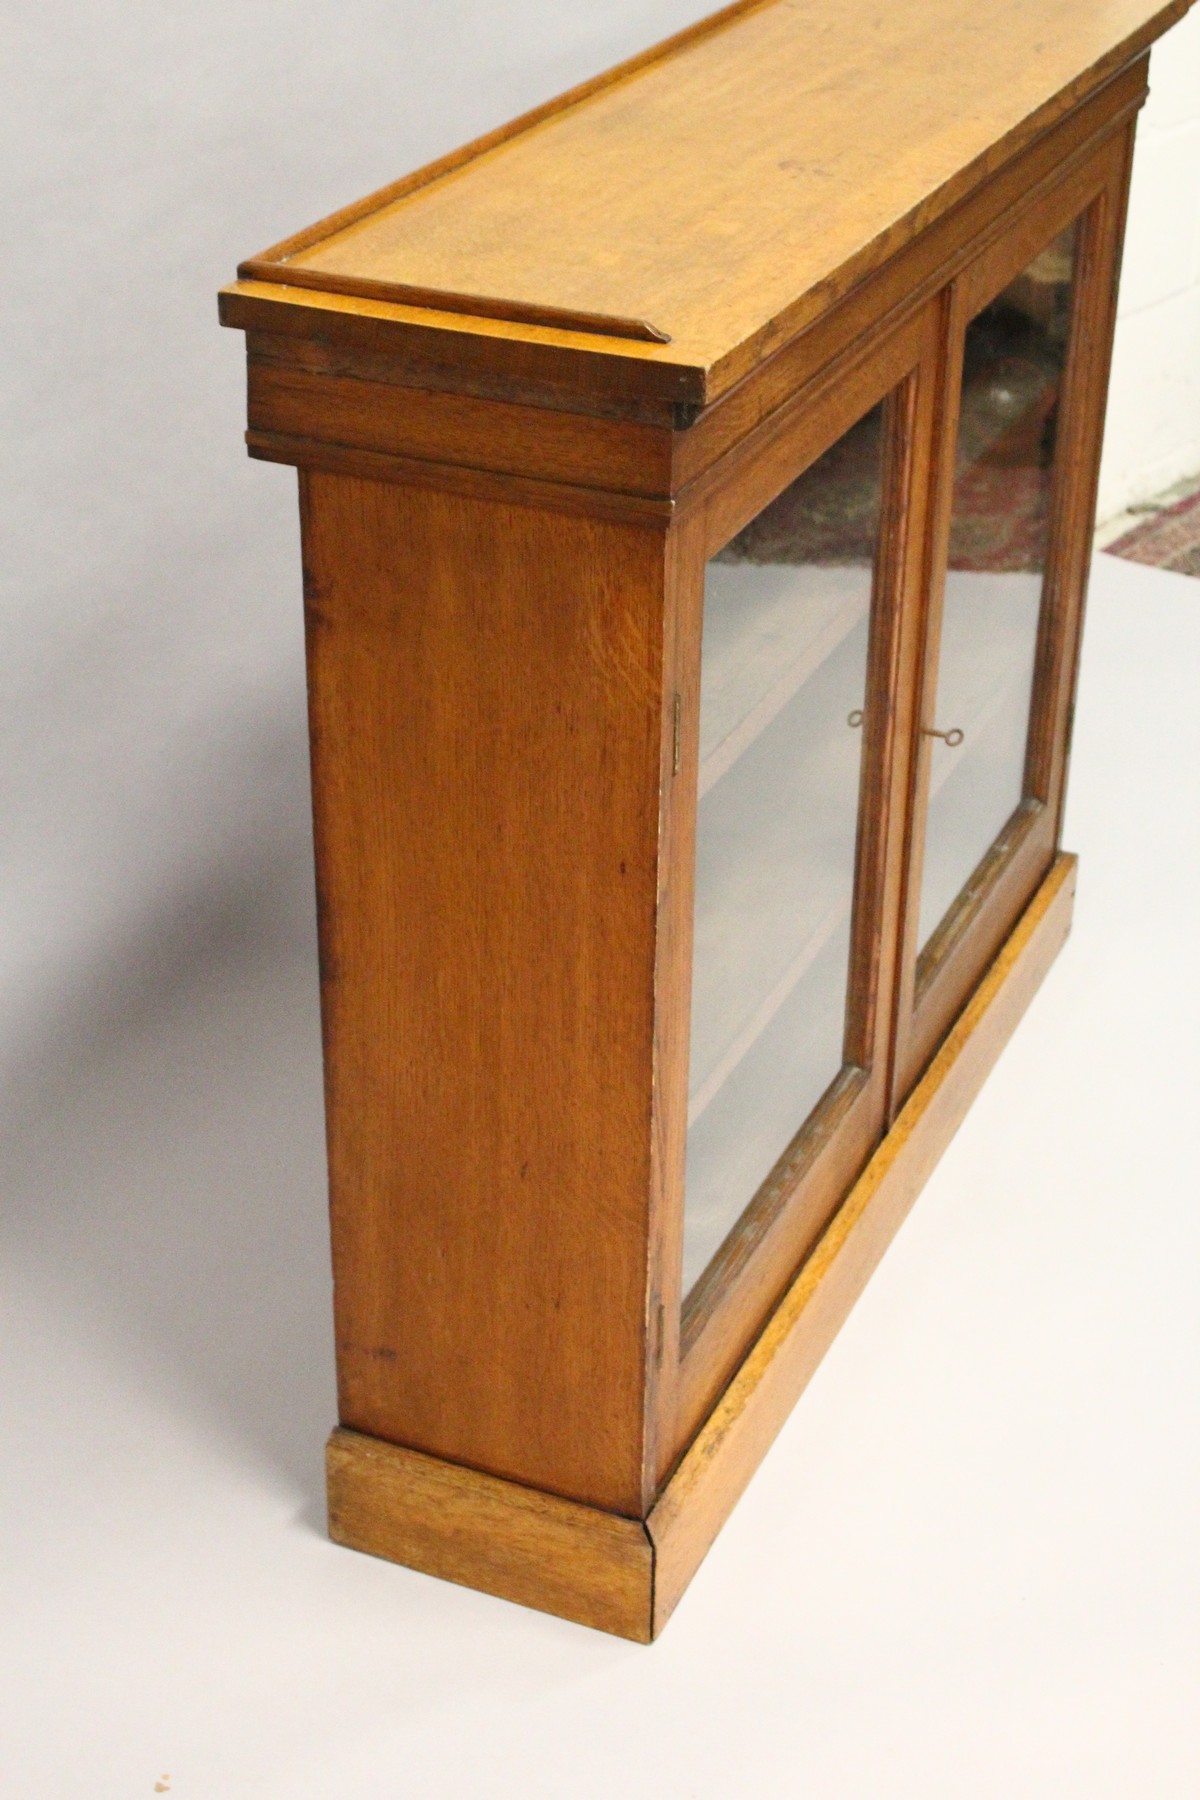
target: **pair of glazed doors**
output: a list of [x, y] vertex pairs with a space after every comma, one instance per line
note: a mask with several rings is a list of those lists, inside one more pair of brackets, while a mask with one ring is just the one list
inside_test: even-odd
[[694, 795], [691, 973], [682, 1221], [682, 1376], [700, 1397], [815, 1239], [883, 1136], [1048, 869], [1058, 844], [1110, 339], [1122, 192], [1110, 182], [1082, 199], [1079, 184], [1062, 184], [972, 254], [917, 313], [816, 385], [790, 444], [757, 461], [708, 507], [693, 570], [703, 567], [699, 652], [685, 687], [680, 769]]

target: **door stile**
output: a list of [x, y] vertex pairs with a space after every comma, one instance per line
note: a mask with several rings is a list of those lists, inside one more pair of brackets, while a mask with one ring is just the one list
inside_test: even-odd
[[681, 1361], [682, 1272], [687, 1111], [687, 1068], [692, 990], [694, 868], [696, 835], [701, 646], [706, 520], [700, 510], [674, 523], [666, 538], [663, 621], [657, 935], [655, 973], [650, 1225], [646, 1333], [646, 1427], [643, 1456], [644, 1503], [646, 1512], [676, 1458], [676, 1423]]
[[1039, 781], [1054, 822], [1054, 844], [1060, 845], [1084, 616], [1093, 544], [1099, 465], [1102, 448], [1136, 126], [1132, 119], [1121, 138], [1107, 184], [1082, 221], [1080, 314], [1077, 341], [1078, 366], [1071, 370], [1065, 435], [1077, 452], [1064, 461], [1056, 551], [1051, 568], [1054, 606], [1062, 621], [1058, 644], [1047, 643], [1048, 684], [1054, 708], [1047, 707], [1047, 728], [1036, 750], [1041, 762], [1030, 772]]
[[[1016, 227], [966, 268], [948, 292], [942, 410], [922, 666], [920, 740], [917, 745], [890, 1111], [894, 1117], [1008, 929], [1042, 877], [1060, 841], [1068, 743], [1091, 544], [1105, 393], [1115, 317], [1115, 289], [1133, 135], [1132, 122], [1098, 151], [1086, 178], [1042, 199]], [[1062, 374], [1024, 761], [1023, 796], [954, 905], [921, 945], [921, 900], [929, 816], [933, 735], [959, 722], [935, 717], [950, 554], [967, 328], [1020, 271], [1033, 243], [1049, 244], [1073, 224], [1075, 230], [1070, 323]]]
[[909, 799], [904, 849], [903, 896], [897, 931], [899, 941], [890, 1055], [888, 1121], [893, 1120], [915, 1076], [909, 1026], [914, 1009], [917, 953], [918, 909], [913, 899], [921, 892], [931, 764], [930, 730], [935, 728], [936, 682], [943, 600], [949, 549], [963, 357], [968, 311], [962, 280], [956, 279], [942, 292], [936, 304], [939, 325], [930, 430], [927, 524], [919, 590], [914, 599], [912, 688], [915, 694], [909, 756]]
[[[904, 328], [903, 361], [895, 347], [865, 360], [862, 393], [881, 389], [884, 406], [881, 509], [863, 712], [863, 757], [858, 794], [848, 985], [841, 1075], [784, 1152], [709, 1268], [679, 1306], [677, 1231], [684, 1175], [683, 1145], [666, 1123], [654, 1135], [663, 1153], [664, 1191], [673, 1187], [680, 1200], [663, 1204], [664, 1349], [657, 1407], [660, 1478], [667, 1473], [837, 1204], [883, 1135], [886, 1118], [904, 869], [921, 603], [925, 572], [930, 465], [934, 450], [941, 307], [935, 299]], [[667, 885], [676, 895], [660, 950], [660, 967], [684, 968], [691, 953], [690, 920], [674, 916], [690, 899], [696, 832], [696, 725], [700, 675], [699, 612], [705, 569], [684, 518], [671, 532], [678, 542], [667, 587], [668, 638], [663, 664], [677, 673], [664, 681], [664, 709], [672, 686], [682, 695], [681, 770], [671, 787]], [[687, 1004], [678, 973], [660, 992], [660, 1002], [673, 1010], [673, 1050], [665, 1053], [659, 1104], [670, 1107], [669, 1074], [688, 1030]], [[677, 1399], [672, 1430], [664, 1434], [673, 1380]], [[686, 1099], [686, 1081], [674, 1076], [675, 1107]], [[714, 494], [719, 517], [729, 517], [728, 501]], [[715, 548], [709, 525], [699, 553]], [[805, 438], [812, 427], [797, 420]]]

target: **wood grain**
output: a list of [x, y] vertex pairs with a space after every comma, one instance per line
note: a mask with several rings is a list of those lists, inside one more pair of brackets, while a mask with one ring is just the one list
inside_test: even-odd
[[[930, 0], [882, 12], [833, 0], [779, 1], [747, 9], [478, 153], [319, 236], [245, 265], [254, 277], [386, 290], [389, 284], [435, 296], [504, 296], [506, 302], [552, 312], [648, 320], [672, 342], [636, 346], [650, 363], [659, 356], [701, 370], [706, 398], [714, 398], [935, 220], [1127, 64], [1187, 8], [1187, 0], [1055, 0]], [[519, 334], [539, 327], [500, 320]]]
[[[472, 337], [415, 310], [260, 283], [243, 283], [220, 296], [223, 321], [246, 328], [251, 416], [260, 402], [288, 407], [290, 430], [261, 422], [255, 441], [305, 438], [330, 448], [347, 419], [355, 438], [383, 452], [395, 435], [434, 461], [490, 468], [506, 453], [514, 475], [624, 488], [629, 462], [639, 443], [645, 458], [635, 482], [640, 491], [677, 494], [778, 410], [876, 332], [891, 333], [992, 242], [1014, 230], [1045, 195], [1069, 196], [1081, 211], [1098, 189], [1096, 154], [1112, 139], [1124, 143], [1130, 119], [1145, 97], [1146, 57], [1142, 57], [991, 177], [833, 306], [815, 325], [783, 343], [698, 417], [670, 371], [659, 364], [630, 374], [612, 345], [593, 345], [590, 353], [564, 334], [542, 333], [534, 344], [503, 336]], [[604, 419], [657, 428], [622, 437], [601, 426], [588, 446], [587, 422]], [[298, 442], [294, 457], [315, 467], [318, 452]], [[348, 415], [342, 382], [356, 383], [359, 397]], [[643, 393], [634, 389], [652, 375], [660, 385]], [[320, 376], [335, 378], [329, 398], [324, 393]], [[495, 419], [473, 401], [496, 403]], [[543, 428], [531, 408], [551, 415]], [[509, 328], [490, 320], [488, 334]]]
[[1115, 139], [1122, 144], [1146, 95], [1148, 58], [1141, 57], [997, 172], [850, 291], [808, 328], [786, 342], [700, 414], [691, 428], [676, 435], [674, 486], [683, 487], [763, 419], [827, 369], [866, 333], [892, 331], [998, 240], [1007, 237], [1047, 196], [1068, 197], [1069, 217], [1082, 210], [1104, 183], [1096, 158]]
[[[275, 284], [243, 282], [222, 290], [218, 296], [220, 321], [246, 329], [247, 360], [318, 375], [330, 375], [410, 389], [425, 395], [459, 394], [506, 404], [574, 412], [590, 418], [630, 420], [673, 431], [692, 418], [695, 408], [678, 404], [681, 396], [668, 380], [657, 394], [638, 395], [618, 380], [606, 392], [607, 380], [591, 379], [591, 359], [576, 346], [554, 369], [539, 361], [535, 371], [520, 340], [482, 340], [421, 327], [407, 328], [403, 309], [381, 303], [341, 312], [337, 295], [310, 295], [313, 306], [298, 305], [300, 291]], [[413, 319], [427, 318], [410, 308]]]
[[301, 480], [340, 1421], [366, 1433], [634, 1517], [643, 1512], [648, 1492], [645, 1392], [664, 531], [421, 489], [313, 473]]
[[492, 395], [509, 401], [522, 399], [621, 416], [651, 416], [670, 425], [676, 406], [693, 410], [705, 400], [703, 371], [671, 354], [669, 348], [614, 338], [587, 337], [548, 326], [518, 326], [506, 321], [420, 308], [400, 303], [284, 285], [276, 276], [271, 280], [239, 280], [217, 294], [221, 324], [278, 338], [306, 339], [334, 347], [339, 361], [359, 354], [401, 364], [406, 385]]
[[1073, 908], [1076, 858], [1065, 854], [1059, 858], [923, 1078], [681, 1462], [646, 1521], [655, 1549], [654, 1636], [659, 1632], [891, 1241], [1066, 938]]
[[584, 487], [557, 481], [550, 482], [462, 464], [437, 462], [283, 434], [252, 430], [245, 433], [248, 452], [255, 459], [293, 465], [302, 470], [361, 477], [370, 481], [454, 494], [547, 512], [563, 512], [590, 519], [666, 528], [674, 511], [673, 502], [608, 489]]
[[487, 152], [528, 131], [622, 79], [681, 50], [745, 12], [769, 2], [765, 0], [734, 0], [728, 5], [550, 99], [460, 147], [352, 203], [260, 253], [264, 259], [277, 262], [290, 260], [297, 252], [310, 247], [439, 178], [451, 174]]
[[1068, 934], [1074, 895], [1075, 858], [1060, 857], [927, 1074], [761, 1334], [643, 1524], [345, 1429], [333, 1432], [326, 1452], [330, 1535], [339, 1543], [636, 1641], [657, 1636], [935, 1165]]
[[[931, 453], [933, 370], [939, 338], [940, 311], [933, 305], [837, 368], [836, 375], [762, 423], [738, 452], [724, 456], [697, 485], [709, 489], [702, 511], [705, 551], [709, 554], [877, 402], [889, 395], [879, 554], [876, 572], [866, 713], [846, 1069], [810, 1120], [797, 1119], [797, 1133], [687, 1300], [682, 1316], [676, 1410], [669, 1435], [660, 1439], [660, 1471], [674, 1461], [718, 1396], [758, 1329], [882, 1136], [887, 1105], [893, 997], [907, 807], [916, 640], [908, 623], [917, 615], [924, 549], [926, 493]], [[694, 826], [694, 744], [688, 740], [678, 807], [690, 810], [673, 852], [688, 858]], [[690, 864], [672, 877], [690, 893]], [[674, 1104], [686, 1107], [684, 1088]]]
[[962, 343], [968, 322], [1074, 219], [1080, 220], [1072, 324], [1063, 384], [1037, 660], [1032, 695], [1024, 799], [924, 948], [917, 943], [930, 755], [927, 736], [918, 750], [906, 887], [909, 894], [898, 998], [892, 1105], [893, 1117], [1052, 861], [1060, 839], [1066, 743], [1090, 553], [1103, 407], [1115, 317], [1114, 288], [1133, 134], [1132, 121], [1095, 150], [1072, 178], [1031, 200], [1006, 231], [966, 266], [950, 290], [952, 314], [940, 407], [942, 447], [931, 544], [920, 722], [934, 726], [939, 640], [953, 496]]
[[251, 432], [300, 437], [400, 458], [500, 472], [513, 477], [589, 486], [650, 497], [669, 497], [671, 489], [672, 433], [666, 429], [628, 420], [611, 420], [453, 393], [433, 392], [353, 378], [282, 367], [251, 355], [248, 360], [248, 421]]
[[[512, 322], [518, 325], [542, 325], [568, 332], [662, 344], [670, 343], [670, 336], [647, 321], [535, 303], [423, 287], [417, 284], [367, 277], [339, 276], [335, 291], [366, 298], [376, 298], [420, 308]], [[288, 263], [285, 276], [289, 284], [317, 289], [329, 288], [328, 276]], [[272, 278], [281, 266], [264, 259], [251, 259], [238, 268], [241, 278]]]
[[335, 1542], [640, 1643], [650, 1640], [653, 1552], [644, 1525], [429, 1457], [340, 1428], [331, 1435], [327, 1449], [328, 1531]]
[[1081, 298], [1072, 351], [1075, 363], [1065, 392], [1063, 432], [1075, 448], [1057, 491], [1048, 576], [1047, 632], [1040, 650], [1039, 680], [1051, 700], [1037, 709], [1027, 777], [1055, 814], [1055, 842], [1061, 841], [1080, 654], [1093, 547], [1097, 496], [1135, 138], [1133, 121], [1122, 136], [1119, 156], [1104, 191], [1085, 219], [1078, 249]]
[[[1147, 46], [1188, 0], [923, 0], [890, 9], [842, 0], [743, 0], [720, 15], [266, 252], [221, 299], [222, 321], [248, 330], [250, 454], [300, 467], [340, 1425], [329, 1446], [330, 1527], [339, 1541], [644, 1642], [657, 1632], [875, 1265], [1062, 942], [1070, 923], [1075, 861], [1057, 852], [1134, 114], [1145, 93]], [[886, 403], [886, 497], [872, 611], [844, 1076], [764, 1186], [685, 1305], [681, 1285], [703, 598], [706, 560], [878, 400]], [[915, 939], [928, 759], [919, 734], [933, 695], [965, 321], [1074, 216], [1083, 219], [1023, 808], [919, 967]], [[649, 320], [670, 342], [612, 334]]]

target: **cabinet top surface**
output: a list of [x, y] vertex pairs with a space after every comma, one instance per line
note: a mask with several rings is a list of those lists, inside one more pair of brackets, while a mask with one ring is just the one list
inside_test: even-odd
[[900, 7], [875, 0], [762, 0], [733, 7], [519, 122], [251, 260], [239, 273], [253, 283], [276, 283], [275, 297], [331, 306], [392, 310], [406, 323], [567, 347], [611, 361], [614, 386], [677, 369], [681, 396], [709, 399], [728, 385], [1098, 86], [1186, 10], [1191, 0], [924, 0]]

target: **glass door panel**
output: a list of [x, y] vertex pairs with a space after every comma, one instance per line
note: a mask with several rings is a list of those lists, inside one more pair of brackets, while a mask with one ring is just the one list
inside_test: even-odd
[[1074, 226], [1057, 238], [966, 327], [948, 564], [942, 613], [917, 944], [925, 947], [1026, 797], [1026, 760], [1049, 528], [1056, 434], [1072, 304], [1076, 233]]
[[870, 617], [880, 520], [883, 404], [872, 410], [716, 555], [706, 569], [701, 672], [699, 788], [684, 1235], [684, 1288], [686, 1295], [844, 1066]]

